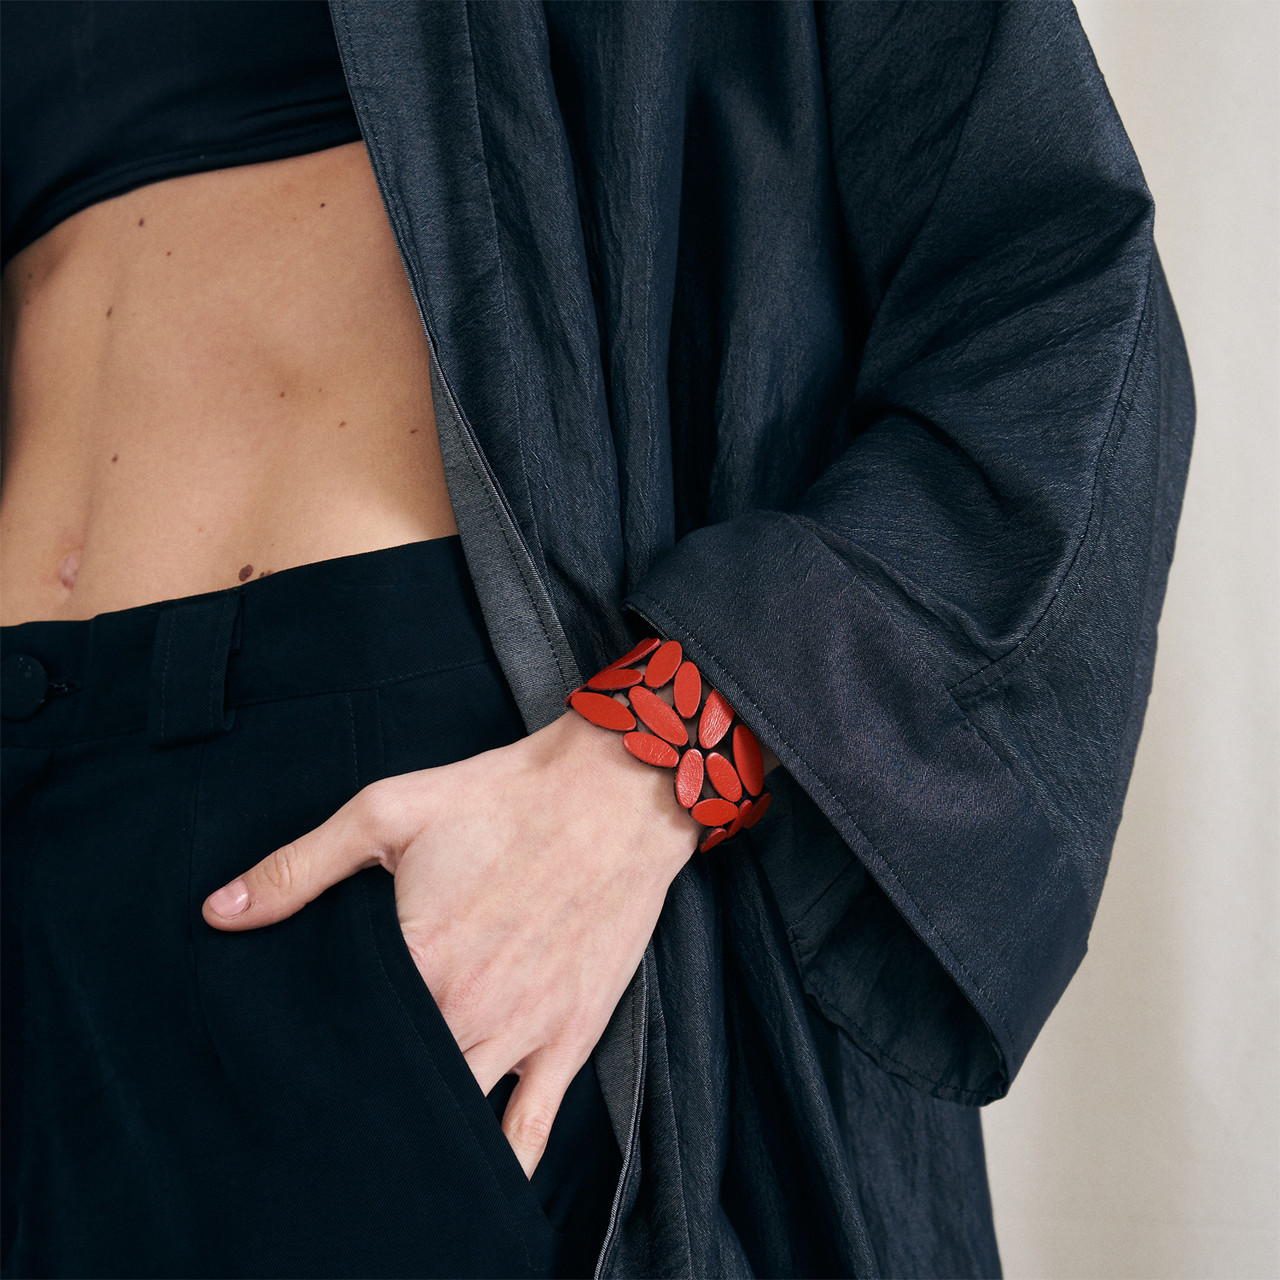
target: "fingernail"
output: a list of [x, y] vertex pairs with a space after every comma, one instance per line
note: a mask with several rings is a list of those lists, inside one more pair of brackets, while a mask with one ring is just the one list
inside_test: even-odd
[[249, 904], [250, 894], [244, 878], [239, 878], [215, 892], [209, 899], [209, 904], [212, 910], [221, 917], [230, 919], [242, 914]]

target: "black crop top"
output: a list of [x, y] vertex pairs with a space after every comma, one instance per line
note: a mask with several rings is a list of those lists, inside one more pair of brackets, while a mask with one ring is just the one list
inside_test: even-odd
[[345, 83], [326, 0], [4, 0], [0, 5], [0, 163], [3, 263], [66, 217], [95, 202], [162, 178], [294, 155], [357, 140], [361, 136]]

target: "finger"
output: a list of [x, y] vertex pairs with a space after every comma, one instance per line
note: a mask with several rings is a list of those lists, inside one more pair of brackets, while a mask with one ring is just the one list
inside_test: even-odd
[[525, 1061], [517, 1084], [508, 1102], [502, 1122], [502, 1128], [527, 1177], [531, 1178], [544, 1153], [551, 1129], [567, 1090], [582, 1063], [575, 1064], [548, 1051], [544, 1051]]
[[487, 1096], [498, 1082], [514, 1068], [510, 1045], [496, 1039], [489, 1039], [470, 1046], [462, 1054], [483, 1093]]
[[227, 930], [244, 930], [271, 924], [290, 916], [330, 886], [364, 868], [383, 862], [391, 866], [410, 835], [402, 795], [383, 781], [368, 785], [316, 829], [277, 849], [245, 873], [211, 895], [202, 905], [203, 918], [212, 926]]

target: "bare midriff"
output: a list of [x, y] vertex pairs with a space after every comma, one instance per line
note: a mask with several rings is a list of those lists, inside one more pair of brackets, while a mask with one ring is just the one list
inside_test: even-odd
[[3, 486], [0, 498], [0, 624], [73, 619], [228, 587], [298, 565], [456, 533], [436, 434], [426, 339], [363, 142], [311, 154], [168, 179], [90, 206], [56, 226], [9, 261], [3, 276]]

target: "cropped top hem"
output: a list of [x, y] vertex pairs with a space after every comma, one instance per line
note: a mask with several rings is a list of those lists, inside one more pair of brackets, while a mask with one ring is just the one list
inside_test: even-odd
[[19, 229], [3, 249], [4, 264], [67, 218], [96, 203], [125, 194], [154, 181], [295, 156], [361, 140], [360, 129], [348, 118], [328, 123], [289, 128], [250, 143], [224, 148], [185, 149], [97, 171], [42, 207], [42, 217], [27, 231]]
[[0, 265], [6, 263], [63, 220], [89, 206], [165, 178], [285, 158], [362, 139], [326, 0], [64, 0], [5, 1], [0, 61]]

